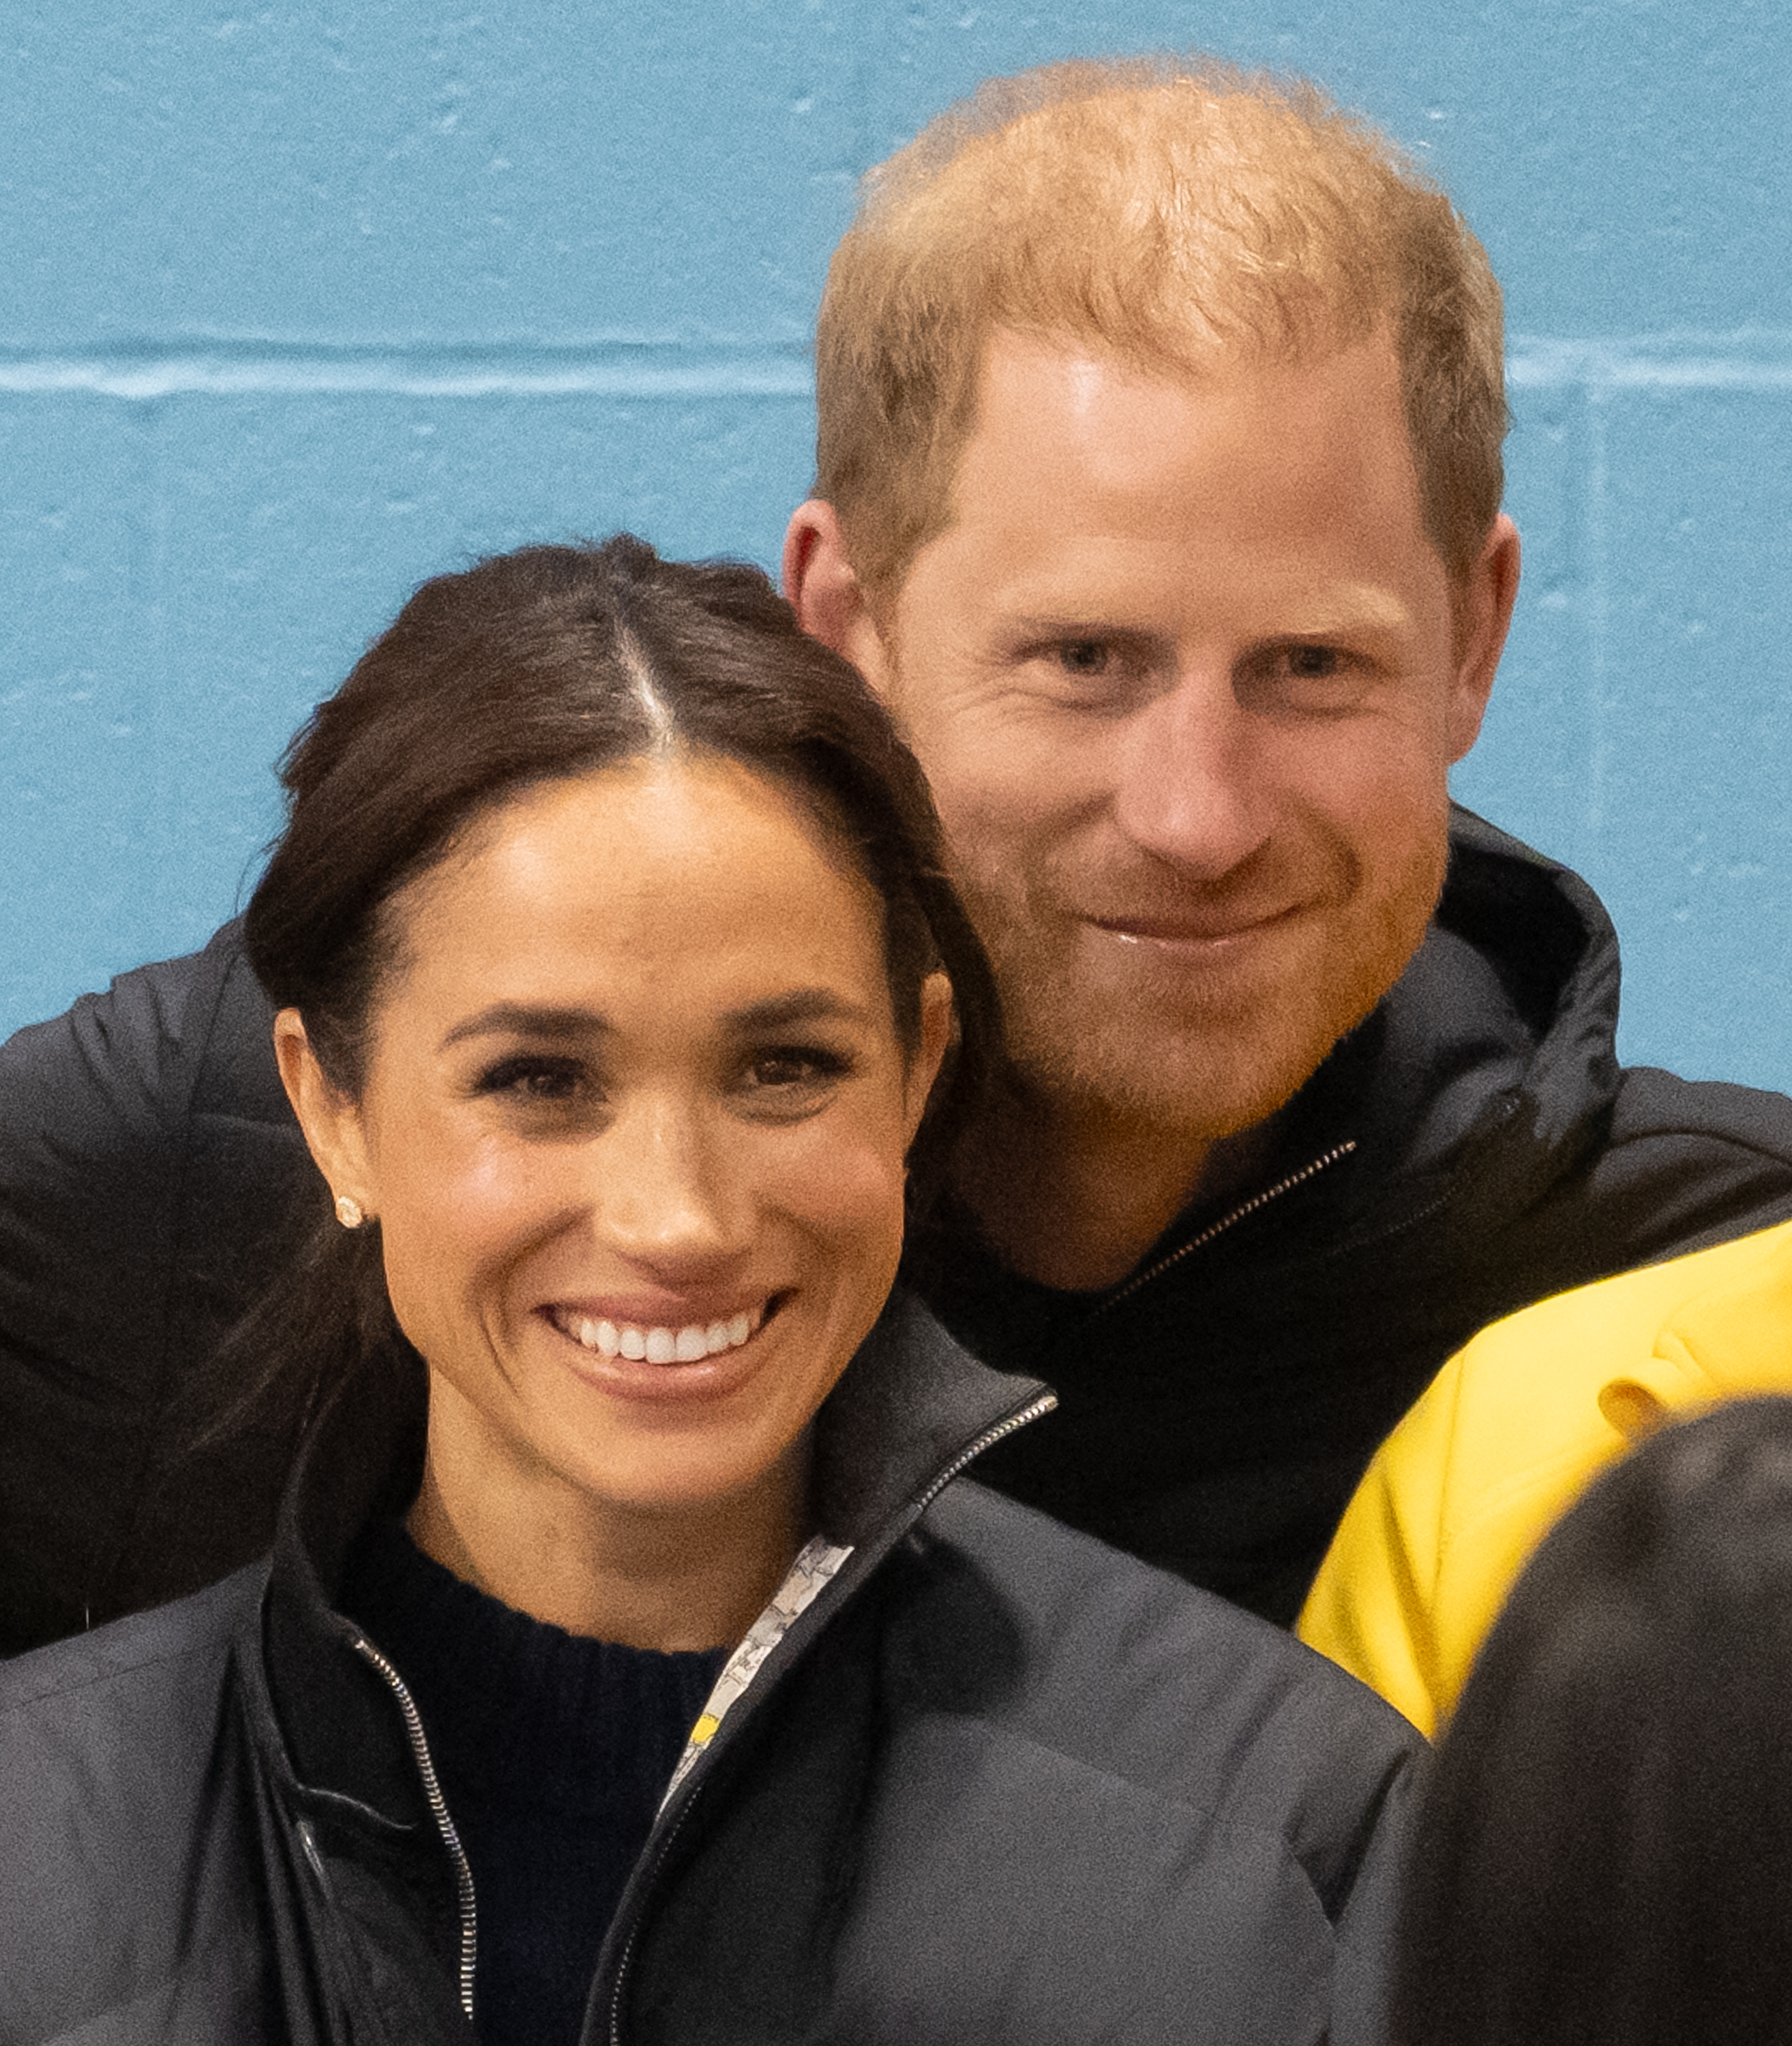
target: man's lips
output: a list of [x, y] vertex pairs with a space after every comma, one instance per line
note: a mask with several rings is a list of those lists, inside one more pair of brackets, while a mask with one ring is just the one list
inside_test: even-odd
[[757, 1333], [777, 1303], [769, 1296], [728, 1313], [709, 1311], [700, 1318], [634, 1319], [619, 1309], [607, 1312], [575, 1304], [557, 1303], [545, 1310], [555, 1328], [584, 1349], [603, 1357], [657, 1365], [692, 1364], [743, 1347]]
[[1298, 905], [1291, 905], [1266, 909], [1206, 917], [1120, 915], [1088, 917], [1085, 921], [1094, 928], [1123, 942], [1194, 948], [1210, 947], [1264, 934], [1291, 920], [1298, 913]]

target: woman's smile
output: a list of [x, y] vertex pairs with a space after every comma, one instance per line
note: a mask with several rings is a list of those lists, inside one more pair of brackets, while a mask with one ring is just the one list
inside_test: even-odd
[[573, 1371], [603, 1394], [624, 1400], [646, 1401], [675, 1407], [682, 1402], [710, 1402], [726, 1397], [742, 1388], [770, 1358], [759, 1338], [786, 1296], [780, 1293], [726, 1316], [684, 1321], [631, 1319], [622, 1312], [592, 1313], [559, 1306], [544, 1310], [541, 1316]]
[[592, 1314], [559, 1307], [547, 1311], [555, 1326], [588, 1350], [596, 1350], [607, 1358], [622, 1357], [658, 1365], [689, 1364], [742, 1347], [764, 1323], [768, 1304], [763, 1301], [732, 1315], [707, 1321], [696, 1319], [680, 1326], [630, 1320], [625, 1314]]

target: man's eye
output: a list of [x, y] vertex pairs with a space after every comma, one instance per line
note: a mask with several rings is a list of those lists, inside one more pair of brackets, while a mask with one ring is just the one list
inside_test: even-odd
[[1069, 673], [1081, 678], [1100, 676], [1108, 666], [1111, 651], [1108, 643], [1097, 639], [1070, 639], [1060, 643], [1058, 650], [1060, 663]]
[[1289, 674], [1300, 679], [1328, 679], [1338, 674], [1343, 665], [1341, 655], [1336, 648], [1318, 645], [1296, 645], [1285, 650], [1285, 657]]

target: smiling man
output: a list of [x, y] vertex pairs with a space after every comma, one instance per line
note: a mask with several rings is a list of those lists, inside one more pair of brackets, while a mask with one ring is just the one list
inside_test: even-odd
[[1004, 1084], [959, 1152], [953, 1206], [910, 1258], [928, 1297], [974, 1349], [1052, 1380], [1061, 1413], [988, 1460], [984, 1475], [1034, 1503], [1282, 1621], [1291, 1620], [1366, 1457], [1440, 1365], [1452, 1339], [1547, 1293], [1792, 1212], [1792, 1113], [1779, 1098], [1617, 1069], [1616, 939], [1583, 882], [1448, 805], [1447, 770], [1475, 740], [1516, 594], [1519, 539], [1501, 510], [1504, 400], [1500, 295], [1482, 249], [1446, 199], [1384, 140], [1320, 96], [1201, 64], [1066, 65], [988, 85], [877, 171], [831, 270], [818, 336], [819, 485], [787, 538], [785, 584], [807, 628], [847, 654], [894, 708], [931, 780], [969, 906], [998, 969], [1010, 1056]]
[[[1196, 63], [1066, 65], [988, 86], [877, 171], [831, 269], [818, 335], [819, 484], [790, 524], [784, 578], [806, 628], [846, 654], [895, 708], [934, 786], [962, 890], [1001, 982], [1010, 1056], [999, 1088], [958, 1148], [952, 1193], [908, 1253], [911, 1278], [973, 1350], [1054, 1384], [1061, 1410], [981, 1460], [979, 1474], [1069, 1521], [1282, 1622], [1291, 1622], [1369, 1457], [1445, 1359], [1483, 1325], [1551, 1293], [1792, 1217], [1792, 1105], [1777, 1097], [1617, 1065], [1617, 940], [1582, 881], [1447, 803], [1447, 768], [1474, 740], [1516, 593], [1518, 539], [1500, 510], [1505, 406], [1499, 293], [1482, 249], [1446, 199], [1383, 139], [1321, 98]], [[142, 970], [0, 1052], [0, 1651], [198, 1586], [264, 1547], [291, 1445], [283, 1438], [191, 1450], [194, 1370], [283, 1251], [311, 1174], [274, 1071], [268, 1014], [230, 925], [198, 956]]]

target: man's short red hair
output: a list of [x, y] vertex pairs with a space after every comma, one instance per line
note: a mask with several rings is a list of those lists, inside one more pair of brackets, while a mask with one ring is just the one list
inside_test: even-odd
[[1467, 573], [1500, 508], [1506, 425], [1501, 294], [1482, 249], [1448, 200], [1391, 142], [1308, 84], [1250, 75], [1202, 59], [1065, 63], [988, 83], [868, 176], [858, 217], [834, 253], [817, 335], [818, 494], [836, 508], [856, 573], [875, 601], [894, 595], [918, 550], [948, 527], [957, 461], [973, 423], [977, 377], [991, 332], [1006, 328], [1106, 346], [1143, 369], [1177, 369], [1220, 350], [1294, 361], [1351, 344], [1384, 326], [1396, 345], [1426, 529], [1454, 574]]

